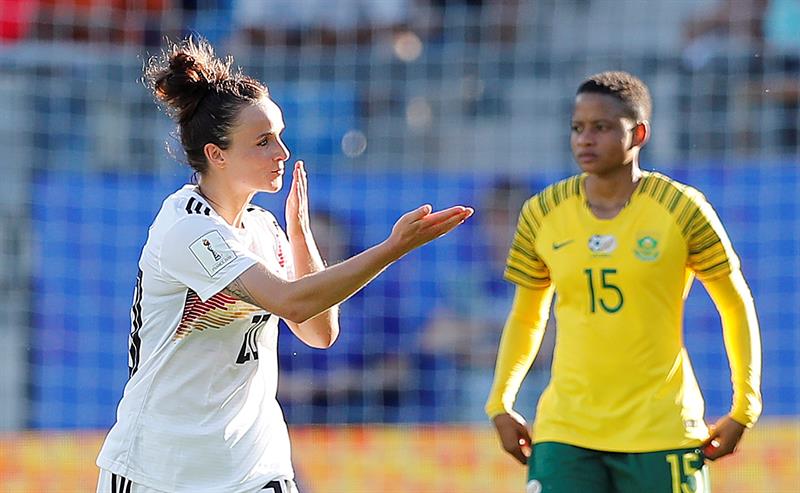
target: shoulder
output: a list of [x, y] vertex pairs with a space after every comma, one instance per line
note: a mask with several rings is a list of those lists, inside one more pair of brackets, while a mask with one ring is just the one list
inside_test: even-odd
[[197, 193], [194, 186], [190, 185], [186, 185], [168, 196], [163, 202], [161, 212], [170, 214], [176, 218], [176, 220], [185, 217], [195, 215], [212, 216], [213, 210], [202, 196]]
[[691, 186], [676, 180], [664, 174], [650, 171], [651, 172], [645, 172], [643, 180], [637, 192], [639, 195], [648, 196], [657, 202], [671, 209], [676, 207], [678, 203], [683, 200], [694, 205], [705, 202], [705, 197], [699, 190]]
[[220, 218], [203, 198], [194, 191], [194, 186], [187, 185], [168, 196], [163, 202], [162, 206], [151, 227], [151, 231], [164, 235], [176, 231], [184, 232], [218, 228], [222, 224]]
[[281, 232], [283, 231], [275, 216], [268, 210], [253, 204], [248, 204], [246, 211], [246, 217], [245, 221], [255, 222], [260, 226], [272, 232]]
[[699, 189], [680, 182], [660, 173], [648, 172], [637, 193], [650, 198], [658, 207], [662, 208], [668, 212], [680, 229], [685, 237], [689, 238], [717, 215], [703, 194]]
[[581, 189], [582, 175], [577, 174], [554, 183], [545, 188], [540, 192], [528, 199], [523, 207], [523, 211], [540, 219], [542, 219], [560, 206], [572, 200], [579, 199], [581, 194]]

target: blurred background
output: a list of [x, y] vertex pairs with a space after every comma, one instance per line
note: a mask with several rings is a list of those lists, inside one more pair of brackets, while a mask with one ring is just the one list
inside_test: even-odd
[[[634, 72], [650, 86], [654, 100], [653, 135], [641, 164], [703, 189], [726, 225], [755, 296], [762, 329], [764, 415], [745, 437], [739, 453], [713, 466], [712, 479], [717, 492], [790, 492], [800, 482], [800, 133], [800, 0], [0, 0], [0, 371], [0, 492], [94, 492], [97, 471], [94, 460], [126, 381], [129, 314], [138, 256], [150, 223], [165, 196], [190, 179], [171, 123], [139, 81], [144, 60], [160, 51], [163, 40], [196, 33], [213, 41], [219, 54], [231, 53], [244, 70], [267, 83], [286, 120], [285, 139], [295, 159], [304, 159], [309, 170], [314, 233], [330, 264], [384, 239], [399, 214], [428, 201], [438, 208], [458, 202], [476, 207], [475, 217], [454, 233], [404, 258], [342, 307], [342, 336], [330, 351], [307, 349], [284, 326], [280, 346], [280, 396], [291, 431], [298, 483], [302, 492], [518, 492], [524, 489], [525, 470], [503, 453], [482, 410], [492, 377], [496, 348], [514, 288], [501, 279], [505, 257], [521, 203], [549, 183], [577, 172], [567, 144], [574, 89], [588, 74], [613, 68]], [[718, 316], [699, 283], [687, 300], [685, 340], [705, 397], [709, 421], [728, 412], [730, 379]], [[554, 327], [550, 327], [544, 346], [520, 393], [517, 409], [529, 419], [548, 379]], [[282, 219], [285, 192], [256, 199]]]

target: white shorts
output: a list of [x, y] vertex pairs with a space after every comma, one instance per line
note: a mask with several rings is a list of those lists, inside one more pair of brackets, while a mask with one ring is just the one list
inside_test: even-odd
[[[101, 468], [98, 480], [97, 493], [171, 493], [160, 490], [153, 489], [133, 482], [127, 479]], [[261, 489], [254, 493], [298, 493], [295, 483], [291, 480], [282, 479], [271, 481]]]

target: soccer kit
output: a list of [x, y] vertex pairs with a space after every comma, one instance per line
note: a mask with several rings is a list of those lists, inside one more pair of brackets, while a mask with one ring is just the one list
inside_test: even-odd
[[[750, 296], [739, 269], [739, 261], [715, 212], [698, 191], [658, 173], [646, 171], [628, 203], [613, 220], [596, 218], [586, 202], [583, 173], [557, 183], [525, 202], [506, 266], [505, 277], [530, 295], [531, 314], [525, 328], [504, 335], [499, 353], [495, 381], [486, 409], [489, 416], [511, 411], [518, 388], [538, 349], [552, 297], [556, 292], [557, 337], [550, 382], [539, 400], [533, 434], [535, 444], [554, 443], [610, 453], [644, 453], [675, 450], [685, 451], [675, 460], [693, 470], [697, 465], [691, 454], [709, 434], [704, 421], [704, 403], [682, 340], [683, 304], [695, 275], [705, 284], [721, 312], [734, 383], [734, 403], [731, 415], [739, 422], [750, 427], [760, 414], [760, 353], [755, 316], [735, 303]], [[670, 468], [669, 459], [662, 458], [663, 467]]]
[[105, 472], [154, 491], [174, 492], [179, 491], [240, 493], [259, 491], [270, 482], [293, 480], [288, 433], [283, 414], [276, 399], [278, 317], [221, 291], [257, 262], [279, 277], [292, 280], [294, 273], [289, 242], [272, 214], [258, 207], [248, 206], [239, 229], [231, 226], [210, 207], [194, 186], [188, 185], [166, 198], [150, 229], [141, 255], [131, 314], [132, 325], [129, 350], [130, 377], [117, 410], [117, 419], [102, 447], [96, 464]]

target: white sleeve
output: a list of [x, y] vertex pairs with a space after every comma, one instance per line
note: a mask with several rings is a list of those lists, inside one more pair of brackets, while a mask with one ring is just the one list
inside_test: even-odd
[[258, 261], [257, 257], [240, 243], [233, 233], [226, 227], [208, 216], [192, 215], [179, 220], [165, 235], [161, 250], [160, 263], [162, 272], [172, 277], [196, 292], [203, 302], [219, 292]]

